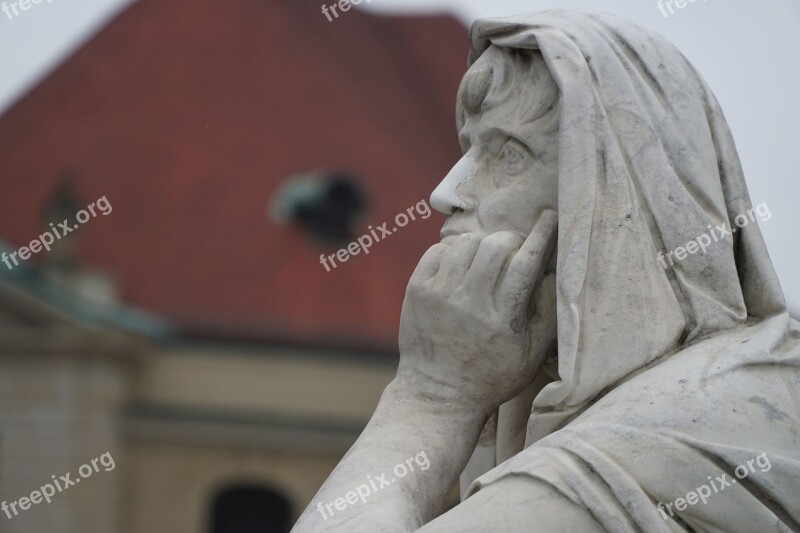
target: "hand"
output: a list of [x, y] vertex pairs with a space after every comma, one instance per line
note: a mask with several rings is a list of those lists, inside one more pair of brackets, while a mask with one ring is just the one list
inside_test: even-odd
[[482, 239], [473, 234], [464, 234], [451, 244], [440, 243], [430, 248], [422, 258], [408, 285], [401, 317], [399, 338], [400, 364], [396, 381], [419, 396], [447, 402], [468, 402], [470, 408], [484, 409], [487, 414], [518, 394], [532, 381], [548, 353], [556, 344], [555, 274], [543, 275], [554, 247], [557, 231], [557, 214], [547, 209], [541, 216], [525, 241], [512, 232], [499, 232]]

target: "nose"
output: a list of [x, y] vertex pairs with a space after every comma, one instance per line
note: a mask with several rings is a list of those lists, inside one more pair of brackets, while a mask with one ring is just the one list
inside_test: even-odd
[[434, 209], [443, 214], [448, 215], [452, 214], [455, 209], [466, 209], [468, 206], [459, 196], [456, 191], [458, 187], [472, 178], [475, 174], [477, 169], [477, 165], [469, 153], [461, 158], [431, 194], [430, 200], [430, 204]]

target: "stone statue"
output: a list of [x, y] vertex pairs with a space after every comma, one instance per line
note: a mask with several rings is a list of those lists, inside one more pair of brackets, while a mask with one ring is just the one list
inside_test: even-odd
[[[477, 21], [472, 28], [470, 66], [459, 89], [456, 119], [464, 156], [431, 195], [431, 205], [446, 215], [441, 242], [428, 249], [409, 282], [400, 323], [400, 365], [395, 379], [386, 389], [370, 423], [301, 517], [294, 532], [402, 532], [719, 531], [734, 532], [800, 531], [800, 324], [791, 319], [754, 215], [734, 141], [715, 96], [686, 58], [665, 39], [617, 17], [569, 11], [550, 11], [528, 16]], [[449, 492], [461, 474], [470, 485], [461, 504], [444, 513]]]

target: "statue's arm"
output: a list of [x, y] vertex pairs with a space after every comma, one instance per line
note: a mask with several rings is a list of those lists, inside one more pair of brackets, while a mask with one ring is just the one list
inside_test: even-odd
[[[464, 234], [452, 243], [435, 245], [423, 256], [408, 285], [401, 318], [399, 343], [400, 362], [396, 378], [386, 389], [369, 424], [309, 505], [294, 529], [296, 533], [338, 531], [360, 533], [413, 531], [442, 512], [447, 496], [467, 462], [487, 418], [502, 403], [518, 395], [532, 381], [548, 352], [555, 347], [555, 275], [543, 276], [555, 241], [557, 219], [554, 211], [545, 211], [526, 240], [510, 232], [498, 232], [482, 239], [472, 234]], [[403, 475], [404, 465], [413, 470]]]
[[422, 398], [410, 391], [401, 381], [395, 380], [387, 387], [371, 420], [362, 434], [319, 491], [292, 531], [299, 533], [329, 531], [343, 531], [359, 533], [414, 531], [441, 513], [451, 490], [467, 462], [488, 415], [469, 404], [445, 403]]

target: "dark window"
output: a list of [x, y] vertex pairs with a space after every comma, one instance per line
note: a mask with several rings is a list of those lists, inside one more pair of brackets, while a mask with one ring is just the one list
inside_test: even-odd
[[288, 500], [280, 494], [272, 490], [260, 487], [239, 485], [222, 490], [217, 494], [212, 503], [211, 533], [288, 533], [290, 529], [291, 511]]
[[315, 241], [324, 246], [336, 248], [355, 239], [354, 226], [367, 207], [367, 200], [356, 175], [343, 171], [323, 172], [291, 178], [284, 183], [272, 201], [271, 211], [279, 221], [297, 224]]

